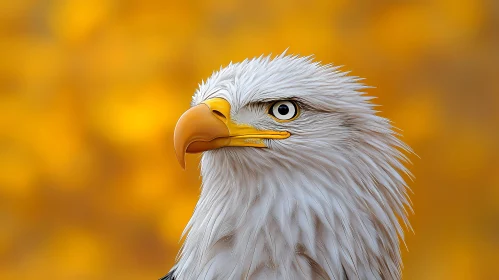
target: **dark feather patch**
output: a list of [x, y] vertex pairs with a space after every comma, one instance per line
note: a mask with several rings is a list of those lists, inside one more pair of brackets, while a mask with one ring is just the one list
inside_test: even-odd
[[159, 279], [160, 280], [175, 280], [174, 276], [173, 275], [173, 274], [175, 270], [170, 271], [166, 276], [165, 276]]

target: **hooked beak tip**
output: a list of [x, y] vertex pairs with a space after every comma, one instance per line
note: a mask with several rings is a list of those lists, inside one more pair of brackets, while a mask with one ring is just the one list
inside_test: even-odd
[[177, 157], [177, 159], [180, 165], [183, 170], [186, 170], [185, 157], [185, 156], [180, 157], [182, 158]]
[[[174, 131], [174, 146], [177, 159], [181, 167], [185, 170], [185, 154], [201, 152], [211, 149], [222, 147], [227, 140], [223, 140], [230, 135], [227, 125], [215, 115], [207, 104], [200, 104], [189, 109], [180, 117]], [[211, 141], [217, 138], [222, 138], [222, 140]]]
[[[187, 148], [185, 144], [187, 144], [182, 141], [182, 139], [179, 139], [177, 135], [175, 135], [174, 136], [174, 145], [175, 153], [177, 160], [179, 163], [182, 169], [185, 170], [186, 168], [185, 156]], [[177, 131], [175, 131], [175, 134], [176, 134]]]

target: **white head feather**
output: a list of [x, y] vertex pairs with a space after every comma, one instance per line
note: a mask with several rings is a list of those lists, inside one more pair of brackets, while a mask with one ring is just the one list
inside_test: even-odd
[[[367, 88], [358, 82], [358, 78], [349, 76], [330, 65], [323, 66], [308, 57], [290, 56], [283, 54], [275, 58], [261, 57], [230, 65], [213, 74], [196, 92], [193, 98], [193, 106], [213, 97], [222, 97], [230, 103], [232, 120], [238, 123], [250, 124], [258, 129], [288, 131], [292, 137], [280, 140], [265, 140], [269, 148], [229, 147], [205, 152], [201, 159], [202, 192], [192, 218], [186, 228], [187, 236], [175, 268], [175, 279], [401, 279], [401, 262], [399, 239], [404, 239], [399, 219], [409, 228], [405, 206], [409, 207], [406, 184], [399, 172], [410, 174], [403, 164], [409, 162], [402, 152], [410, 152], [410, 148], [398, 139], [388, 119], [377, 116], [369, 97], [358, 91]], [[295, 121], [278, 123], [268, 115], [266, 102], [291, 99], [298, 101], [301, 107], [301, 114]]]

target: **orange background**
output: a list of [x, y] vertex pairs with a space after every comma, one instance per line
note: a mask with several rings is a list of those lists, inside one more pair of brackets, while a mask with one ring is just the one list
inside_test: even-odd
[[186, 1], [182, 4], [165, 1], [72, 0], [68, 1], [3, 0], [0, 7], [0, 279], [156, 279], [169, 271], [179, 247], [179, 237], [195, 205], [199, 191], [198, 156], [189, 156], [187, 171], [182, 171], [173, 154], [172, 134], [177, 119], [188, 106], [197, 84], [222, 65], [263, 54], [278, 54], [289, 47], [289, 53], [305, 55], [314, 54], [319, 61], [343, 65], [375, 88], [367, 90], [381, 106], [380, 111], [404, 131], [405, 139], [422, 159], [412, 156], [416, 181], [411, 183], [416, 214], [410, 217], [416, 233], [407, 235], [408, 252], [404, 249], [404, 279], [497, 279], [499, 272], [499, 89], [499, 2], [470, 0], [381, 1], [271, 1]]

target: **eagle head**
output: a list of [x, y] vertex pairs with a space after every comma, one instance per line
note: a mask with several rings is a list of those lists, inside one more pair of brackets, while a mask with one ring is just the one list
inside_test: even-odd
[[399, 279], [401, 263], [399, 241], [404, 236], [400, 222], [409, 225], [405, 209], [408, 205], [407, 186], [400, 173], [410, 174], [403, 165], [408, 161], [403, 152], [410, 152], [410, 148], [398, 139], [389, 121], [377, 115], [370, 98], [360, 91], [366, 88], [359, 80], [331, 65], [321, 65], [310, 58], [283, 54], [274, 58], [261, 57], [229, 65], [212, 75], [206, 82], [202, 82], [193, 97], [191, 108], [181, 116], [175, 129], [174, 144], [178, 160], [183, 167], [186, 153], [203, 152], [201, 163], [202, 190], [198, 204], [186, 229], [187, 236], [173, 272], [177, 279], [288, 279]]

